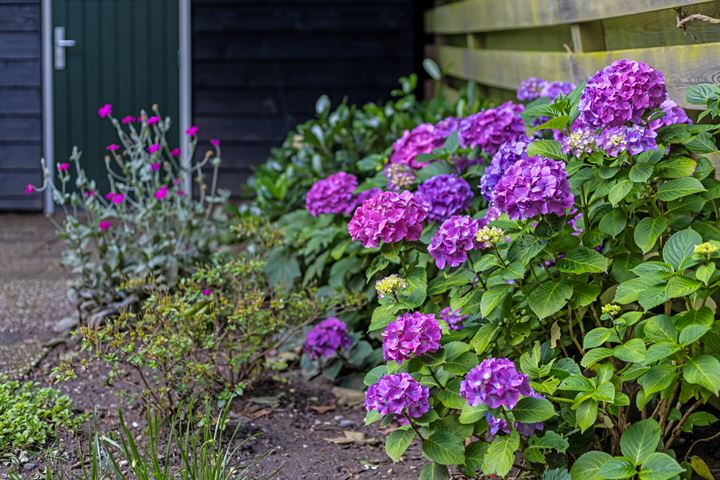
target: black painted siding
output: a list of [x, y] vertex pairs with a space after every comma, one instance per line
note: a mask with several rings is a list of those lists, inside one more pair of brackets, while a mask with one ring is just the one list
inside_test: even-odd
[[279, 145], [293, 126], [313, 116], [316, 98], [327, 93], [335, 105], [345, 96], [354, 102], [387, 100], [399, 77], [416, 71], [419, 58], [418, 24], [420, 13], [419, 3], [412, 0], [192, 0], [193, 109], [194, 121], [200, 127], [203, 138], [220, 138], [223, 142], [222, 186], [237, 192], [250, 171], [250, 166], [265, 161], [271, 147]]
[[0, 0], [0, 210], [36, 210], [41, 208], [41, 195], [24, 195], [23, 188], [28, 183], [40, 184], [41, 178], [39, 162], [41, 155], [41, 67], [40, 0]]

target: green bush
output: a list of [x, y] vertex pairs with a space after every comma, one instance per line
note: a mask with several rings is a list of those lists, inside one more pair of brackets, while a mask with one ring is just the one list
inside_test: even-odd
[[69, 398], [50, 388], [43, 388], [35, 382], [21, 382], [14, 380], [10, 380], [7, 376], [0, 374], [0, 456], [13, 453], [18, 450], [33, 450], [41, 448], [56, 437], [58, 429], [74, 429], [84, 421], [84, 416], [74, 412]]

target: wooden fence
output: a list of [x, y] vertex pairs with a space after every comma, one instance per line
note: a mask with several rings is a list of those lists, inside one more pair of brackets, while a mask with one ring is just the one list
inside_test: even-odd
[[522, 80], [530, 76], [581, 83], [596, 71], [615, 60], [625, 58], [644, 61], [665, 73], [670, 97], [683, 106], [688, 107], [685, 97], [688, 86], [700, 83], [720, 83], [720, 19], [720, 0], [464, 0], [448, 2], [436, 1], [436, 6], [425, 14], [425, 30], [435, 38], [433, 44], [427, 46], [426, 55], [435, 59], [447, 75], [445, 91], [452, 95], [468, 80], [478, 83], [486, 95], [497, 100], [514, 98], [514, 92]]

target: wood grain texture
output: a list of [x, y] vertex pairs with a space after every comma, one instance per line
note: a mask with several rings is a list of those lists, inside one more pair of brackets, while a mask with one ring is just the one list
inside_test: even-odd
[[425, 28], [426, 32], [451, 34], [473, 32], [485, 32], [577, 23], [631, 15], [648, 12], [711, 2], [713, 0], [604, 0], [600, 1], [578, 0], [468, 0], [437, 7], [425, 13]]
[[579, 84], [600, 69], [616, 60], [625, 58], [644, 61], [665, 73], [670, 97], [686, 108], [698, 108], [687, 104], [685, 97], [688, 86], [699, 83], [720, 83], [720, 64], [708, 60], [720, 57], [720, 42], [706, 44], [620, 50], [608, 52], [590, 52], [574, 54], [550, 52], [534, 52], [491, 50], [471, 50], [446, 46], [436, 46], [437, 58], [443, 68], [452, 76], [475, 81], [482, 84], [505, 89], [516, 89], [522, 80], [530, 76], [536, 76], [550, 80], [572, 80]]

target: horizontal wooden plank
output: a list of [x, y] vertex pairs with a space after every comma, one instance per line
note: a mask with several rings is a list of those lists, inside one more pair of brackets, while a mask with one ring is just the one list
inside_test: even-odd
[[712, 2], [714, 0], [605, 0], [599, 1], [577, 0], [468, 0], [438, 7], [426, 12], [425, 21], [426, 32], [445, 34], [507, 30], [586, 22], [591, 21], [637, 14], [665, 9]]
[[31, 183], [37, 186], [41, 185], [42, 179], [40, 165], [35, 170], [15, 171], [8, 171], [0, 170], [0, 195], [5, 195], [14, 197], [25, 196], [24, 189], [27, 184]]
[[0, 86], [0, 114], [19, 113], [32, 113], [41, 114], [41, 93], [39, 88], [19, 89], [4, 88]]
[[5, 61], [0, 59], [0, 87], [9, 86], [23, 86], [21, 87], [34, 86], [39, 87], [41, 84], [41, 70], [39, 60], [11, 60]]
[[32, 31], [39, 32], [40, 26], [40, 3], [38, 0], [37, 4], [16, 4], [4, 5], [0, 4], [0, 32], [15, 31]]
[[280, 117], [264, 118], [258, 117], [250, 118], [246, 117], [242, 118], [230, 116], [200, 116], [196, 115], [194, 121], [200, 128], [204, 135], [210, 138], [219, 138], [225, 142], [280, 142], [289, 128], [306, 118], [287, 115]]
[[19, 195], [15, 196], [0, 194], [0, 210], [5, 212], [10, 211], [38, 211], [42, 210], [42, 195], [38, 194], [26, 196]]
[[437, 46], [437, 57], [440, 64], [452, 76], [475, 81], [482, 84], [505, 89], [516, 89], [522, 80], [530, 76], [536, 76], [550, 80], [562, 80], [580, 83], [600, 69], [618, 59], [626, 58], [645, 61], [665, 74], [670, 96], [677, 102], [687, 108], [698, 108], [688, 105], [685, 99], [687, 88], [693, 84], [704, 83], [720, 83], [720, 64], [707, 60], [717, 58], [720, 51], [720, 42], [704, 44], [597, 52], [573, 54], [566, 53], [493, 50], [474, 50], [445, 46]]
[[0, 32], [0, 59], [39, 59], [40, 55], [40, 35], [36, 32]]
[[0, 143], [0, 152], [3, 152], [0, 156], [0, 171], [7, 170], [40, 168], [41, 148], [41, 141], [26, 142]]
[[7, 116], [0, 116], [0, 141], [40, 141], [42, 135], [40, 115], [29, 117]]

